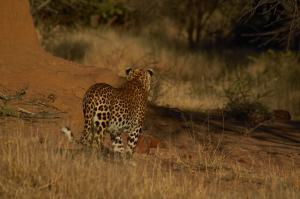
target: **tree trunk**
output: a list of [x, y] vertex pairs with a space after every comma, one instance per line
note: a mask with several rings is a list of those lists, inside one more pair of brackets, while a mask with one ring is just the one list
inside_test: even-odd
[[194, 32], [195, 28], [194, 10], [195, 2], [193, 0], [189, 0], [187, 3], [186, 8], [187, 11], [189, 11], [187, 16], [186, 19], [186, 29], [188, 45], [190, 49], [193, 49], [195, 46]]
[[189, 48], [193, 49], [195, 46], [194, 33], [195, 25], [193, 17], [190, 17], [188, 23], [187, 29], [188, 41]]

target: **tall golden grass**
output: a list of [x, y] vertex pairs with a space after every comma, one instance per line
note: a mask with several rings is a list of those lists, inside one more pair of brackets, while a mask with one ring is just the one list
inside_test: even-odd
[[[158, 149], [149, 155], [135, 154], [134, 160], [138, 165], [134, 167], [125, 162], [117, 162], [103, 157], [96, 153], [84, 151], [68, 145], [65, 141], [63, 136], [56, 131], [56, 125], [42, 124], [26, 124], [22, 122], [5, 120], [1, 122], [0, 147], [0, 198], [156, 198], [262, 198], [286, 198], [295, 199], [300, 197], [300, 177], [299, 168], [291, 163], [284, 167], [275, 164], [270, 160], [264, 163], [260, 160], [246, 165], [230, 160], [228, 155], [209, 142], [201, 143], [196, 142], [190, 151], [177, 148], [171, 143], [169, 149]], [[254, 159], [256, 158], [251, 156], [247, 158]]]

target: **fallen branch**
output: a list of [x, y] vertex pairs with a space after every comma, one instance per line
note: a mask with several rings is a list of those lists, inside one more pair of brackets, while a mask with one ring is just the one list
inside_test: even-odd
[[5, 106], [3, 107], [4, 106], [0, 106], [0, 116], [7, 117], [19, 117], [19, 115], [18, 111], [17, 111], [13, 108]]
[[[2, 100], [3, 104], [0, 108], [0, 116], [5, 117], [14, 117], [24, 119], [54, 119], [61, 118], [61, 114], [64, 113], [57, 108], [50, 104], [49, 105], [47, 100], [42, 97], [40, 98], [23, 101], [22, 102], [22, 97], [27, 94], [26, 93], [27, 87], [16, 91], [15, 95], [12, 95], [4, 94], [0, 92], [0, 100]], [[13, 105], [8, 106], [7, 103], [13, 100], [19, 100], [18, 102], [13, 104]], [[31, 110], [21, 107], [20, 106], [30, 107]]]
[[21, 112], [28, 114], [32, 114], [33, 116], [34, 113], [19, 107], [18, 110]]
[[15, 95], [5, 95], [2, 93], [0, 93], [0, 100], [2, 100], [4, 104], [5, 104], [10, 101], [13, 100], [18, 99], [16, 100], [20, 100], [26, 93], [27, 87], [22, 89], [18, 91], [17, 91]]
[[246, 137], [247, 136], [256, 130], [260, 127], [267, 124], [272, 123], [272, 120], [268, 120], [264, 121], [258, 124], [252, 128], [251, 129], [247, 129], [245, 133]]

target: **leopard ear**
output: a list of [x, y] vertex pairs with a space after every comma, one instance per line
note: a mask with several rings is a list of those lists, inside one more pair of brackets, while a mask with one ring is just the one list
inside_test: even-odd
[[127, 68], [129, 69], [126, 69], [125, 73], [126, 71], [126, 75], [129, 75], [130, 73], [133, 69], [131, 68]]
[[153, 76], [154, 72], [152, 69], [147, 69], [147, 72], [149, 72], [150, 76]]

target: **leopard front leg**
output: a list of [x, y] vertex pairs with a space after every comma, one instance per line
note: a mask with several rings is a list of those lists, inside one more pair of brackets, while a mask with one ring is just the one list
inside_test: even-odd
[[141, 132], [142, 127], [140, 126], [138, 127], [136, 127], [131, 130], [128, 135], [127, 141], [126, 156], [130, 158], [133, 154], [134, 152], [139, 139], [139, 136]]
[[121, 134], [118, 132], [113, 132], [111, 133], [110, 134], [110, 135], [112, 143], [114, 153], [121, 155], [124, 153], [124, 147], [122, 141]]

